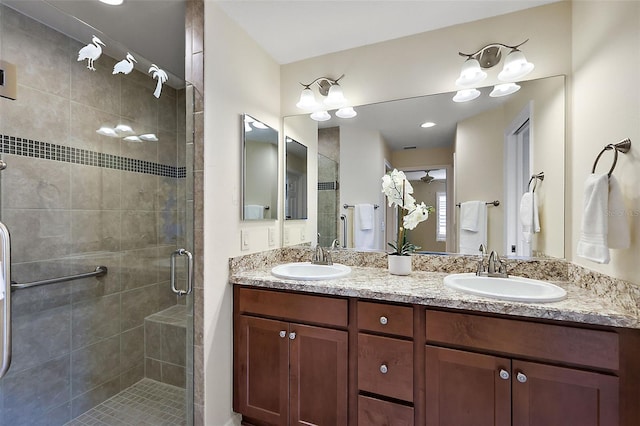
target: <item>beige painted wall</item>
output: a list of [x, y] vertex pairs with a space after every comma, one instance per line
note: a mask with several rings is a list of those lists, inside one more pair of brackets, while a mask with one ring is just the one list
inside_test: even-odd
[[[240, 221], [240, 175], [241, 153], [240, 114], [247, 113], [276, 129], [280, 129], [280, 105], [279, 66], [252, 39], [223, 13], [213, 1], [205, 3], [205, 76], [206, 98], [205, 102], [204, 193], [204, 301], [204, 332], [205, 414], [204, 425], [226, 425], [232, 418], [232, 289], [228, 282], [228, 258], [242, 254], [268, 249], [268, 227], [279, 231], [281, 221], [252, 223]], [[240, 231], [249, 232], [249, 251], [240, 251]], [[279, 233], [276, 233], [275, 247], [280, 245]], [[279, 218], [284, 215], [279, 201]], [[281, 145], [279, 159], [283, 158]], [[282, 172], [279, 181], [282, 188]]]
[[[435, 213], [431, 213], [427, 220], [421, 223], [413, 230], [408, 231], [408, 238], [411, 243], [421, 247], [419, 251], [427, 251], [446, 252], [446, 241], [436, 241], [437, 227], [437, 217]], [[411, 182], [414, 191], [413, 195], [418, 203], [423, 202], [427, 205], [436, 208], [436, 200], [437, 192], [446, 192], [446, 181], [433, 181], [430, 183], [421, 182], [420, 180]]]
[[[569, 197], [568, 209], [567, 255], [570, 260], [595, 270], [640, 284], [640, 200], [638, 186], [640, 179], [639, 155], [640, 141], [640, 87], [637, 82], [640, 65], [640, 2], [577, 1], [572, 3], [573, 15], [573, 64], [571, 106], [571, 135], [569, 139], [567, 186]], [[626, 206], [625, 214], [629, 221], [631, 236], [631, 249], [611, 251], [611, 262], [607, 265], [599, 265], [575, 256], [575, 250], [580, 232], [583, 201], [583, 183], [593, 164], [595, 158], [605, 144], [617, 142], [625, 138], [630, 138], [633, 144], [630, 152], [620, 157], [614, 173], [622, 188]], [[610, 152], [603, 155], [598, 171], [606, 172], [612, 163], [614, 155]]]
[[420, 149], [402, 150], [393, 151], [390, 158], [392, 166], [400, 169], [404, 169], [420, 167], [453, 165], [453, 144], [451, 147], [443, 148]]

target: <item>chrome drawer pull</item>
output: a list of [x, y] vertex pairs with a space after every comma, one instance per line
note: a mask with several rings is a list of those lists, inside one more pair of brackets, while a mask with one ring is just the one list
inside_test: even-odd
[[380, 324], [385, 325], [388, 323], [388, 318], [384, 316], [381, 316], [379, 322], [380, 320]]
[[501, 369], [499, 373], [500, 378], [504, 380], [508, 380], [510, 376], [509, 372], [503, 369]]
[[286, 336], [286, 332], [287, 331], [283, 330], [279, 332], [279, 336], [282, 338], [285, 338]]
[[527, 376], [521, 372], [518, 372], [516, 377], [518, 381], [518, 382], [523, 383], [527, 382]]
[[295, 332], [291, 332], [290, 334], [289, 332], [289, 338], [290, 340], [294, 340], [296, 338], [296, 334]]
[[383, 364], [380, 367], [380, 371], [382, 374], [386, 374], [388, 372], [388, 368], [387, 365]]

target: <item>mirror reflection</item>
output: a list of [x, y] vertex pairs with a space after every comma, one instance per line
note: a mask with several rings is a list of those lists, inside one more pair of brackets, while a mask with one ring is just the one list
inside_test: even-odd
[[[318, 168], [321, 169], [323, 147], [328, 140], [339, 153], [336, 163], [339, 186], [338, 203], [322, 236], [329, 242], [336, 238], [347, 247], [354, 247], [354, 209], [343, 205], [378, 204], [383, 208], [375, 209], [376, 237], [371, 249], [384, 251], [394, 235], [394, 211], [388, 208], [381, 193], [380, 180], [385, 172], [396, 168], [408, 174], [417, 199], [436, 208], [427, 221], [416, 228], [409, 237], [425, 253], [477, 253], [477, 247], [472, 251], [461, 231], [460, 205], [476, 200], [486, 206], [486, 224], [480, 227], [485, 234], [482, 238], [491, 249], [508, 256], [520, 257], [541, 256], [564, 257], [564, 176], [565, 110], [564, 75], [519, 83], [521, 90], [504, 97], [490, 97], [491, 87], [478, 89], [482, 92], [477, 99], [464, 103], [452, 102], [454, 93], [425, 96], [356, 107], [359, 116], [348, 120], [334, 118], [318, 125]], [[534, 188], [531, 175], [545, 173], [545, 179], [535, 182], [539, 231], [525, 238], [521, 206], [524, 196]], [[318, 191], [318, 229], [322, 229], [327, 209]]]
[[244, 221], [277, 219], [278, 171], [278, 132], [250, 115], [244, 114], [242, 118], [243, 158], [242, 218]]
[[307, 147], [290, 137], [285, 137], [285, 161], [286, 165], [285, 186], [285, 219], [307, 219]]

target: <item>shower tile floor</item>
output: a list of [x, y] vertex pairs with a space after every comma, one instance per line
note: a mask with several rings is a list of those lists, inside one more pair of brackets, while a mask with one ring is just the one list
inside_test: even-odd
[[171, 426], [186, 425], [185, 414], [185, 393], [184, 389], [145, 378], [76, 418], [64, 426]]

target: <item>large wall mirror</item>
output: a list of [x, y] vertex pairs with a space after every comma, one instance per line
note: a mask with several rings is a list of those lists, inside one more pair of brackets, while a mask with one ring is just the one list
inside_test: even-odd
[[242, 167], [243, 179], [241, 216], [244, 221], [255, 220], [277, 220], [278, 182], [278, 132], [257, 119], [246, 114], [242, 114], [243, 162]]
[[[492, 87], [480, 88], [481, 95], [473, 101], [462, 103], [453, 102], [454, 92], [392, 101], [356, 107], [358, 115], [351, 119], [333, 118], [326, 122], [309, 124], [317, 128], [318, 153], [323, 154], [325, 143], [331, 146], [329, 151], [340, 153], [333, 161], [338, 169], [339, 201], [331, 213], [332, 219], [326, 239], [330, 241], [336, 238], [347, 247], [354, 248], [354, 204], [375, 204], [376, 239], [368, 249], [384, 251], [393, 237], [393, 211], [387, 208], [380, 187], [380, 178], [387, 170], [395, 168], [405, 171], [414, 188], [416, 199], [434, 207], [436, 211], [413, 231], [409, 238], [422, 247], [422, 253], [453, 253], [468, 252], [461, 248], [458, 204], [468, 201], [486, 201], [487, 205], [487, 240], [489, 248], [507, 256], [520, 257], [564, 257], [565, 110], [565, 79], [563, 75], [518, 83], [520, 90], [507, 96], [491, 97]], [[540, 231], [523, 244], [520, 206], [524, 194], [534, 188], [537, 200]], [[318, 196], [318, 221], [323, 220], [325, 207]], [[544, 180], [536, 179], [530, 182], [531, 175], [544, 173]], [[285, 127], [289, 120], [298, 122], [301, 116], [285, 117]], [[319, 155], [317, 160], [320, 173], [324, 159]], [[435, 123], [430, 127], [421, 125], [427, 122]]]
[[307, 219], [308, 215], [307, 172], [307, 147], [301, 143], [290, 137], [285, 136], [285, 165], [286, 169], [285, 178], [285, 219], [296, 220]]

